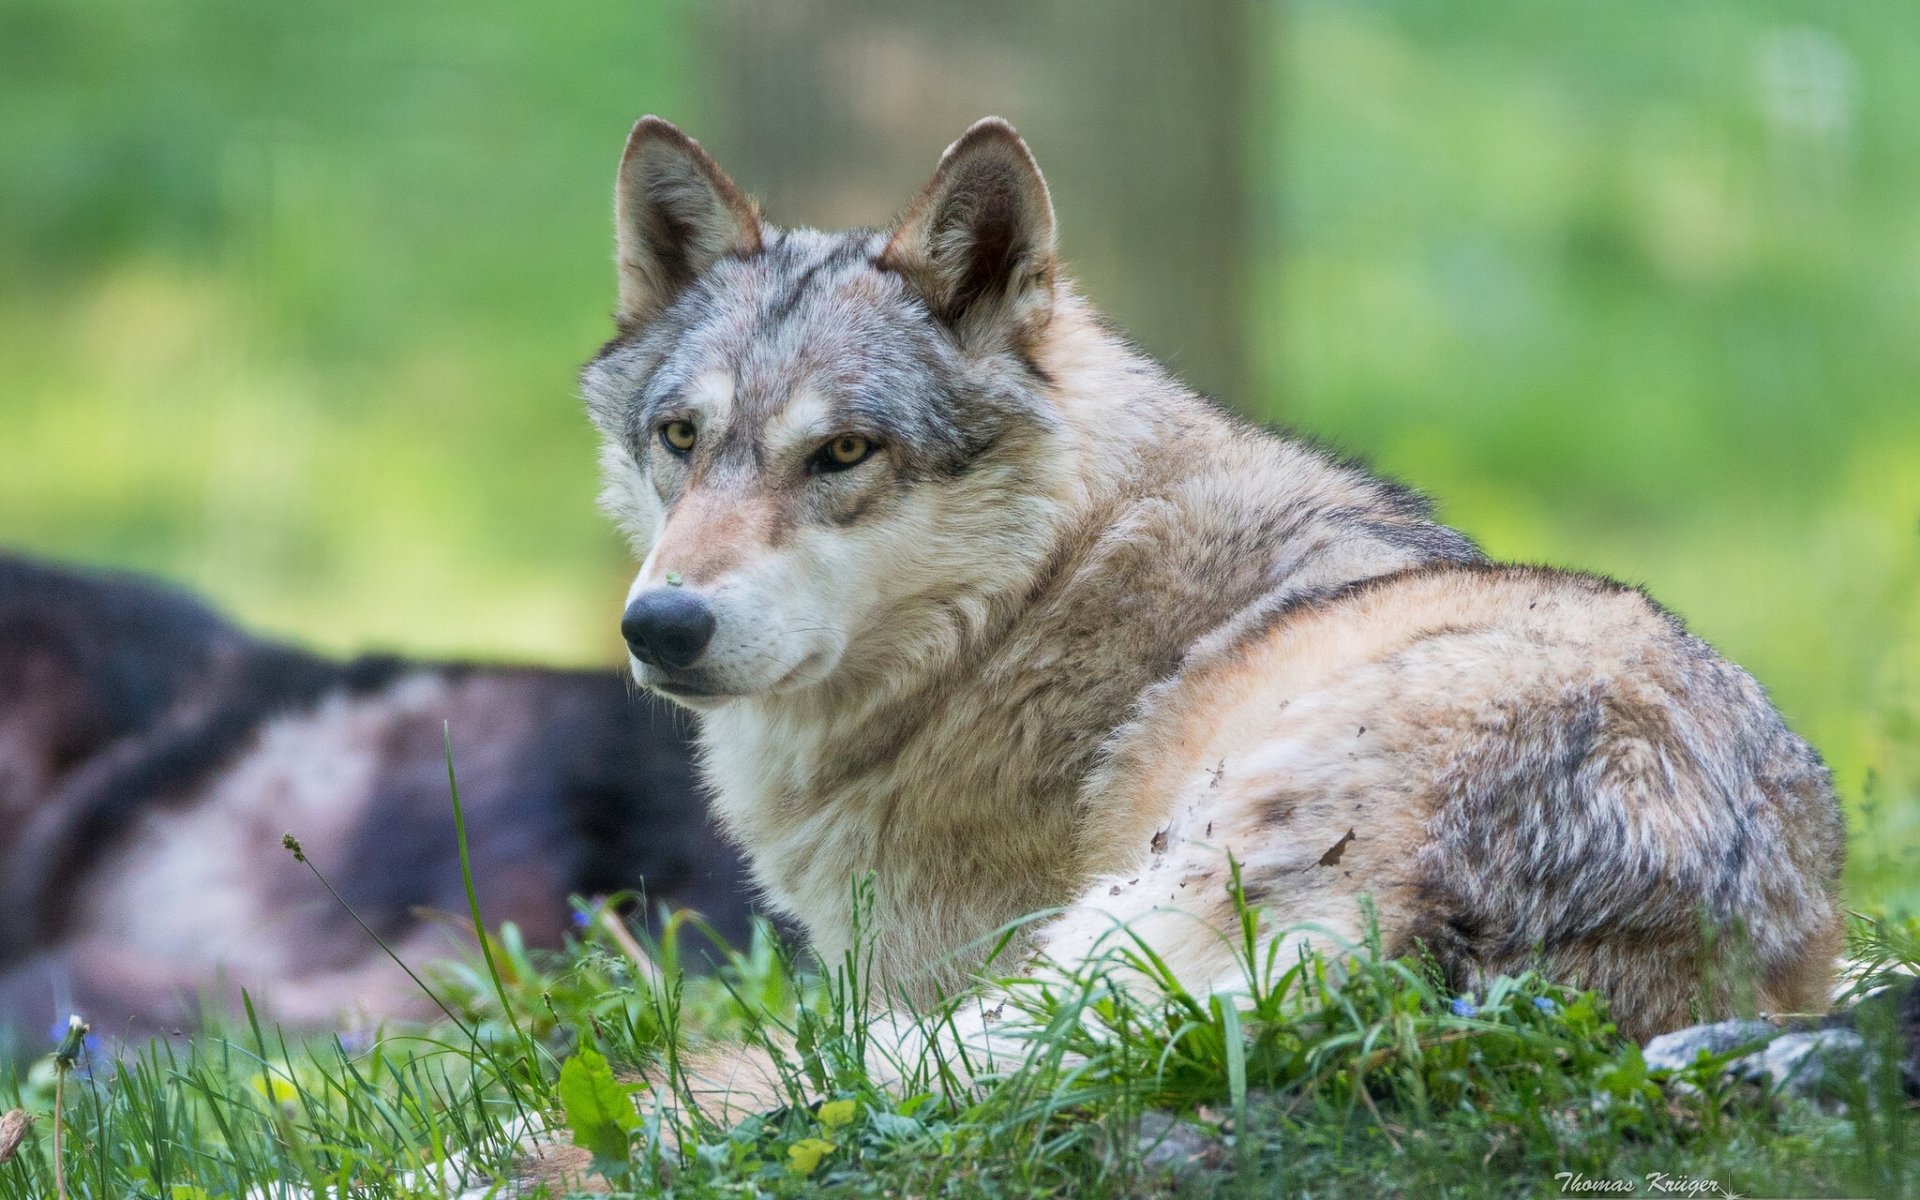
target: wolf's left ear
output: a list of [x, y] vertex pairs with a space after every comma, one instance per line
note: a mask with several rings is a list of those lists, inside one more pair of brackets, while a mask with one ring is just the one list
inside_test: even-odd
[[1055, 225], [1048, 189], [1026, 144], [1008, 122], [991, 116], [974, 124], [943, 154], [934, 175], [899, 222], [879, 261], [909, 279], [937, 316], [954, 328], [964, 341], [999, 335], [1021, 345], [1040, 334], [1051, 314], [1055, 268]]
[[645, 116], [632, 128], [620, 163], [615, 196], [616, 245], [619, 280], [619, 321], [623, 327], [640, 327], [658, 316], [678, 294], [726, 255], [756, 253], [761, 247], [761, 223], [750, 201], [695, 141], [661, 117]]

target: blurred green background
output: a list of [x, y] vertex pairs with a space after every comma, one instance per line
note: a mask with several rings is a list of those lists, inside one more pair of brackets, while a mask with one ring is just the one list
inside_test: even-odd
[[609, 331], [608, 188], [621, 137], [635, 115], [659, 110], [699, 134], [776, 219], [881, 222], [902, 203], [969, 116], [996, 109], [1024, 128], [1055, 183], [1065, 251], [1091, 292], [1185, 373], [1245, 410], [1322, 436], [1438, 496], [1445, 515], [1499, 555], [1587, 567], [1643, 584], [1769, 685], [1792, 724], [1825, 750], [1854, 811], [1853, 900], [1920, 906], [1920, 128], [1920, 21], [1909, 0], [1679, 0], [1658, 4], [1303, 0], [1287, 5], [761, 3], [576, 5], [168, 0], [0, 0], [0, 544], [158, 572], [206, 592], [253, 627], [326, 647], [613, 663], [626, 553], [593, 510], [592, 440], [572, 392], [572, 372]]

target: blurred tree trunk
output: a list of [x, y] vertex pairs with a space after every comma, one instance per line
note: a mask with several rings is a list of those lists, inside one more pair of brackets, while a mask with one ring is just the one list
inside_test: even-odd
[[713, 121], [694, 131], [777, 223], [829, 227], [882, 224], [895, 215], [928, 176], [941, 150], [977, 117], [995, 113], [1013, 121], [1032, 146], [1052, 187], [1067, 268], [1098, 306], [1191, 384], [1239, 406], [1266, 408], [1252, 392], [1248, 344], [1255, 251], [1247, 149], [1253, 134], [1255, 20], [1244, 0], [997, 0], [963, 4], [921, 0], [721, 0], [705, 8], [708, 78], [697, 83], [714, 101]]

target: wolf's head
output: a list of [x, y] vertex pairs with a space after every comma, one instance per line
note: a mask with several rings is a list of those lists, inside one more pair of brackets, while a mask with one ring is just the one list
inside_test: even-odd
[[981, 120], [945, 152], [931, 180], [891, 229], [824, 233], [773, 228], [692, 139], [652, 116], [634, 126], [620, 164], [616, 193], [619, 333], [583, 371], [583, 392], [603, 438], [604, 503], [645, 555], [621, 622], [638, 680], [672, 698], [702, 708], [904, 669], [990, 620], [997, 600], [1035, 568], [1061, 480], [1061, 423], [1034, 353], [1055, 313], [1054, 221], [1046, 186], [1025, 144], [1004, 120]]

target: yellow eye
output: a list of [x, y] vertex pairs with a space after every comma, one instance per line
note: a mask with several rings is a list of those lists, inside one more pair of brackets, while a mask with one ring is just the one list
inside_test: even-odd
[[660, 438], [664, 446], [675, 454], [683, 455], [693, 448], [697, 440], [697, 430], [692, 422], [685, 420], [675, 420], [666, 423], [660, 429]]
[[849, 433], [840, 435], [824, 445], [815, 460], [819, 470], [834, 471], [847, 469], [863, 461], [873, 453], [875, 445], [863, 435]]

